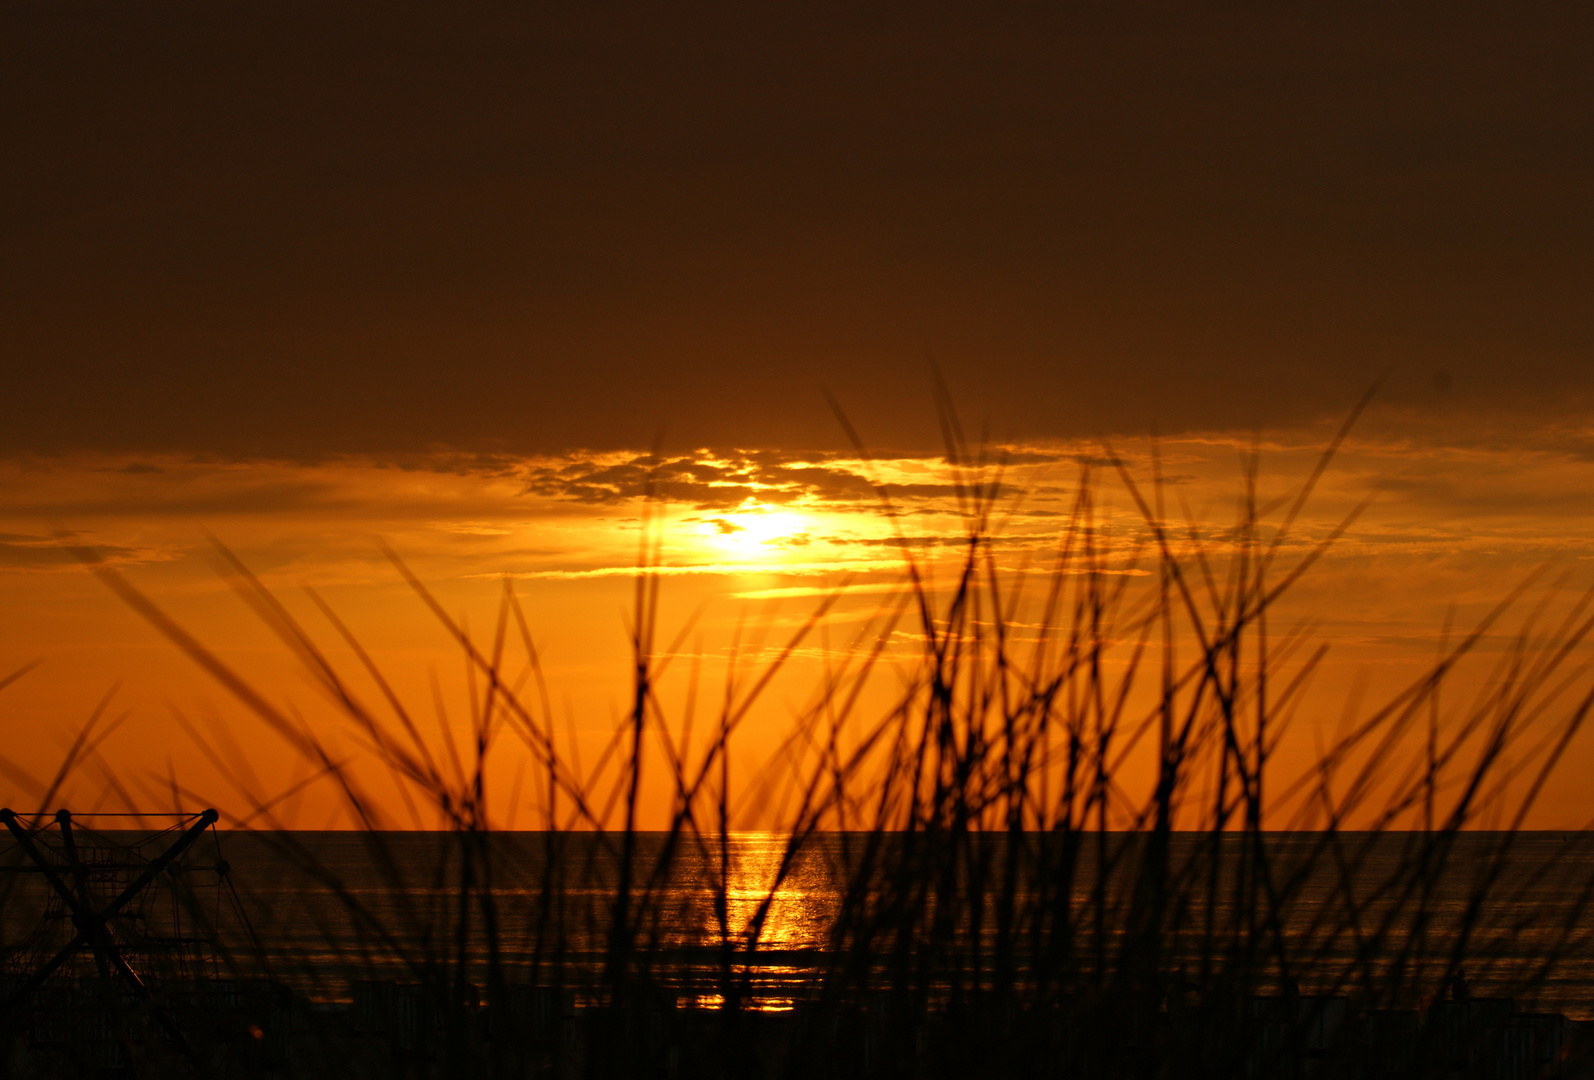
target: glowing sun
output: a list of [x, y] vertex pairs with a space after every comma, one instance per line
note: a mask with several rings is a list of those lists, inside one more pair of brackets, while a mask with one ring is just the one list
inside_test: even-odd
[[696, 523], [698, 535], [706, 544], [722, 553], [741, 557], [768, 554], [770, 550], [806, 546], [809, 542], [810, 520], [800, 513], [753, 503], [726, 513], [702, 519]]

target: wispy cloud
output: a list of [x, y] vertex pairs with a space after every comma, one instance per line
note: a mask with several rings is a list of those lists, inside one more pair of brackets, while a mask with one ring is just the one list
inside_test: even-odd
[[[613, 505], [647, 497], [666, 498], [704, 510], [725, 509], [753, 500], [777, 505], [803, 500], [840, 504], [863, 503], [875, 507], [883, 494], [893, 499], [935, 499], [952, 497], [957, 489], [940, 459], [899, 459], [867, 467], [855, 460], [826, 455], [772, 451], [705, 451], [660, 459], [649, 455], [574, 457], [557, 462], [529, 465], [525, 473], [525, 493], [598, 505]], [[1037, 454], [1038, 459], [1051, 460], [1053, 455]]]
[[828, 586], [814, 585], [792, 586], [750, 590], [734, 593], [735, 598], [752, 600], [809, 598], [836, 595], [888, 594], [898, 592], [908, 586], [905, 581], [898, 582], [844, 583]]
[[598, 578], [649, 576], [665, 577], [682, 576], [755, 576], [772, 574], [802, 576], [842, 573], [900, 572], [901, 564], [894, 560], [837, 560], [824, 562], [788, 563], [766, 562], [735, 562], [653, 566], [610, 566], [580, 569], [558, 569], [515, 571], [499, 574], [473, 574], [464, 576], [476, 578], [500, 578], [542, 580], [574, 580]]

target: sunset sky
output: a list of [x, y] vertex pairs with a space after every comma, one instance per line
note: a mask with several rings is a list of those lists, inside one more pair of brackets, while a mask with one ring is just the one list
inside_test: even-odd
[[[644, 520], [663, 544], [661, 637], [700, 663], [706, 688], [778, 647], [826, 594], [841, 597], [746, 735], [749, 755], [768, 749], [839, 641], [876, 616], [902, 582], [902, 537], [932, 565], [963, 535], [934, 394], [939, 370], [969, 442], [1006, 461], [998, 553], [1005, 572], [1045, 565], [1089, 467], [1122, 571], [1143, 525], [1109, 458], [1149, 484], [1156, 449], [1173, 517], [1214, 538], [1235, 521], [1248, 454], [1259, 460], [1259, 500], [1276, 518], [1365, 391], [1379, 388], [1305, 512], [1300, 535], [1319, 538], [1370, 495], [1369, 509], [1284, 605], [1331, 649], [1300, 722], [1302, 756], [1348, 709], [1416, 679], [1448, 626], [1467, 628], [1533, 571], [1548, 568], [1522, 604], [1565, 605], [1594, 580], [1594, 17], [1587, 5], [1343, 4], [674, 5], [0, 1], [0, 357], [0, 674], [40, 661], [0, 693], [0, 803], [26, 805], [101, 700], [123, 721], [68, 790], [76, 805], [116, 803], [107, 770], [139, 798], [167, 798], [168, 776], [237, 815], [243, 809], [183, 726], [242, 745], [266, 790], [303, 774], [291, 753], [76, 561], [89, 548], [277, 701], [320, 723], [324, 702], [216, 569], [215, 536], [330, 643], [337, 637], [300, 586], [320, 594], [430, 718], [434, 670], [450, 725], [469, 713], [459, 654], [382, 551], [385, 542], [471, 631], [489, 637], [506, 579], [523, 603], [563, 726], [600, 746], [629, 694], [626, 631]], [[1563, 829], [1594, 819], [1594, 736], [1583, 735], [1533, 823]], [[337, 820], [313, 792], [293, 820], [309, 828]], [[825, 399], [827, 391], [853, 424], [865, 458]]]

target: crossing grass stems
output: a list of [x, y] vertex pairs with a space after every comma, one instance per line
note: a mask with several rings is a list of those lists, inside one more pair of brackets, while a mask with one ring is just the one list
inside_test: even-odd
[[[954, 561], [901, 542], [904, 588], [848, 642], [825, 642], [825, 671], [762, 780], [785, 791], [782, 853], [755, 903], [732, 898], [734, 809], [730, 800], [732, 741], [797, 652], [823, 634], [839, 589], [759, 665], [734, 665], [716, 709], [703, 708], [694, 666], [684, 713], [670, 716], [659, 688], [680, 641], [663, 648], [658, 506], [643, 525], [630, 626], [630, 706], [601, 757], [585, 768], [561, 738], [528, 620], [507, 582], [488, 638], [478, 641], [394, 554], [393, 564], [456, 644], [472, 677], [466, 738], [432, 737], [337, 612], [311, 594], [354, 669], [347, 671], [225, 546], [216, 548], [239, 595], [297, 658], [355, 733], [364, 759], [358, 769], [90, 552], [93, 572], [313, 766], [306, 781], [334, 786], [394, 900], [378, 907], [292, 832], [275, 828], [290, 791], [260, 791], [214, 729], [189, 730], [253, 810], [247, 825], [343, 906], [358, 934], [335, 947], [366, 952], [420, 987], [441, 1032], [437, 1069], [475, 1075], [646, 1075], [673, 1064], [679, 1075], [1146, 1076], [1276, 1074], [1248, 1033], [1259, 1001], [1351, 999], [1364, 1012], [1413, 1008], [1484, 972], [1505, 931], [1496, 917], [1564, 866], [1514, 870], [1512, 841], [1594, 702], [1576, 655], [1594, 623], [1584, 596], [1546, 633], [1544, 609], [1528, 615], [1479, 698], [1440, 721], [1441, 688], [1523, 599], [1526, 582], [1398, 694], [1340, 729], [1308, 768], [1282, 777], [1274, 757], [1324, 655], [1303, 630], [1275, 630], [1280, 602], [1355, 521], [1306, 537], [1301, 516], [1355, 415], [1273, 521], [1258, 511], [1256, 457], [1248, 458], [1237, 523], [1218, 541], [1169, 520], [1159, 464], [1140, 480], [1110, 447], [1081, 467], [1076, 496], [1044, 573], [1016, 572], [997, 557], [1007, 485], [1001, 458], [968, 443], [943, 399], [945, 448], [964, 528]], [[794, 873], [821, 853], [837, 886], [827, 946], [803, 956], [806, 992], [779, 1018], [757, 1012], [763, 928]], [[376, 762], [417, 816], [434, 815], [447, 835], [422, 891], [378, 798], [360, 782]], [[1493, 971], [1498, 985], [1528, 999], [1584, 941], [1579, 921], [1594, 882], [1584, 882], [1530, 962]], [[490, 762], [508, 753], [527, 762], [516, 812], [536, 819], [533, 843], [504, 844], [485, 792]], [[508, 1022], [536, 992], [585, 1018], [584, 1050], [536, 1025]], [[712, 917], [697, 949], [666, 948], [661, 938], [684, 888], [698, 890]], [[715, 985], [711, 1008], [663, 1008], [686, 963]], [[1138, 509], [1137, 528], [1108, 532], [1099, 511], [1108, 484]], [[666, 827], [644, 832], [646, 778], [663, 777], [670, 794]], [[45, 795], [46, 803], [106, 731], [88, 725]], [[890, 709], [871, 713], [869, 688], [889, 663], [902, 680]], [[330, 1038], [315, 1054], [328, 1073], [348, 1067]], [[715, 871], [682, 885], [685, 862]], [[901, 522], [883, 483], [878, 496], [888, 519]], [[1291, 1006], [1298, 1041], [1311, 1010]], [[314, 971], [272, 973], [316, 986]]]

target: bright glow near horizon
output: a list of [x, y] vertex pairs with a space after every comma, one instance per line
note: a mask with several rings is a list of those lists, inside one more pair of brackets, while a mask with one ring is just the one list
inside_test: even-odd
[[693, 522], [696, 534], [706, 546], [717, 555], [730, 557], [740, 561], [760, 559], [809, 545], [815, 522], [811, 517], [802, 513], [750, 501], [732, 511]]

